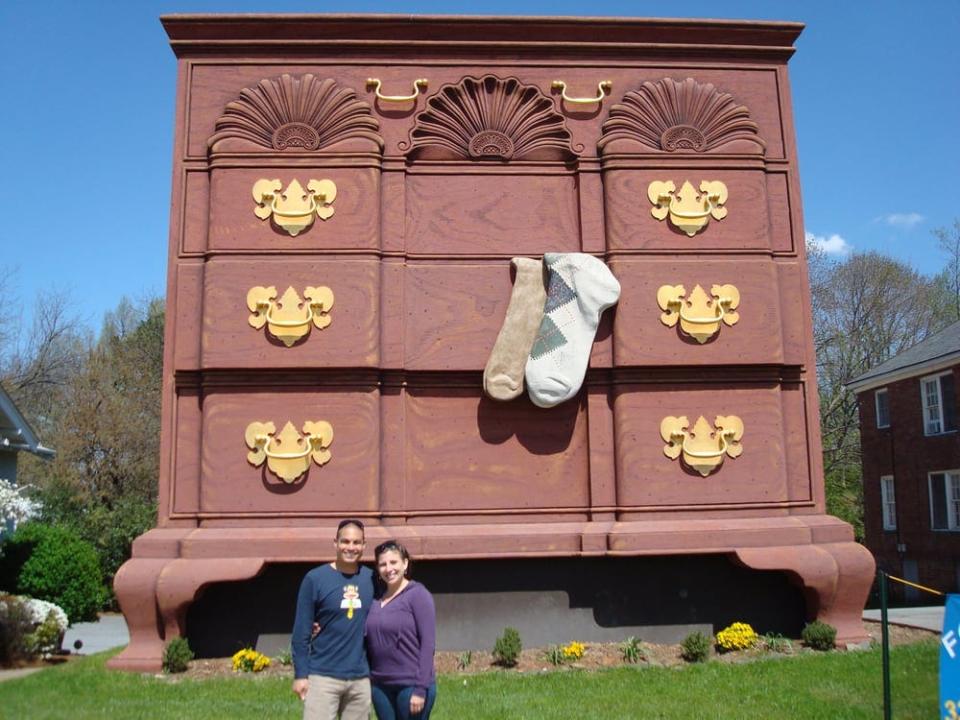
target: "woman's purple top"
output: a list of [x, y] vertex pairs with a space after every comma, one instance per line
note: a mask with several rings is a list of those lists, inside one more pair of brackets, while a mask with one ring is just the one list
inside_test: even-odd
[[415, 687], [414, 694], [425, 697], [427, 688], [434, 683], [435, 622], [435, 608], [432, 596], [422, 584], [411, 580], [408, 585], [383, 608], [379, 599], [374, 601], [367, 616], [365, 629], [367, 655], [371, 671], [370, 678], [374, 684]]

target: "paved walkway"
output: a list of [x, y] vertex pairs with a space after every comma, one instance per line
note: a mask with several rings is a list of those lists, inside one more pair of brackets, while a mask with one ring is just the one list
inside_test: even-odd
[[[66, 630], [62, 647], [74, 653], [87, 655], [96, 653], [116, 647], [124, 646], [129, 643], [129, 635], [123, 614], [102, 614], [97, 622], [77, 623]], [[83, 644], [79, 649], [75, 649], [74, 645], [78, 640]]]
[[[935, 606], [931, 607], [901, 608], [888, 608], [888, 619], [890, 623], [931, 630], [937, 632], [942, 632], [944, 613], [944, 606]], [[865, 610], [863, 614], [864, 619], [880, 621], [881, 612], [878, 608], [874, 610]]]

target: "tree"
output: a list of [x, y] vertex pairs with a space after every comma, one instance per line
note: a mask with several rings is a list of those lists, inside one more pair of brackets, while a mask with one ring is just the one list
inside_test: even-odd
[[934, 278], [943, 295], [944, 316], [951, 321], [960, 320], [960, 219], [955, 219], [952, 227], [943, 227], [935, 229], [933, 233], [938, 239], [938, 243], [947, 258], [944, 270]]
[[862, 528], [862, 498], [858, 407], [855, 396], [845, 384], [937, 331], [949, 322], [938, 283], [897, 260], [875, 252], [854, 254], [842, 261], [835, 261], [813, 248], [809, 253], [810, 278], [813, 307], [813, 324], [820, 403], [820, 418], [828, 511]]
[[22, 456], [18, 481], [35, 487], [42, 506], [40, 520], [53, 525], [70, 528], [96, 548], [103, 573], [108, 582], [129, 555], [133, 539], [154, 525], [156, 517], [164, 319], [163, 300], [151, 297], [135, 303], [123, 298], [115, 310], [107, 314], [98, 338], [78, 328], [78, 323], [62, 311], [69, 304], [51, 295], [38, 302], [33, 328], [26, 341], [15, 346], [2, 360], [0, 375], [23, 411], [45, 441], [58, 452], [54, 460], [45, 463], [31, 456]]

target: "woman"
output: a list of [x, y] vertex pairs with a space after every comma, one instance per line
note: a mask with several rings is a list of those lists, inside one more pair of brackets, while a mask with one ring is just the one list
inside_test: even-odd
[[423, 585], [409, 579], [410, 555], [402, 544], [392, 540], [381, 544], [375, 550], [376, 569], [385, 588], [381, 597], [373, 602], [366, 620], [366, 648], [371, 671], [372, 701], [379, 720], [405, 720], [409, 718], [428, 719], [436, 697], [434, 666], [435, 636], [435, 609], [432, 597]]

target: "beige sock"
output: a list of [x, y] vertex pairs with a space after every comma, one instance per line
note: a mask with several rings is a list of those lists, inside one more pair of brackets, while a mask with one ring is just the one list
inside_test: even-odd
[[484, 371], [483, 381], [486, 394], [494, 399], [506, 401], [518, 396], [525, 390], [523, 381], [526, 362], [542, 319], [546, 298], [543, 267], [541, 260], [519, 257], [510, 260], [516, 271], [514, 285], [504, 321]]

